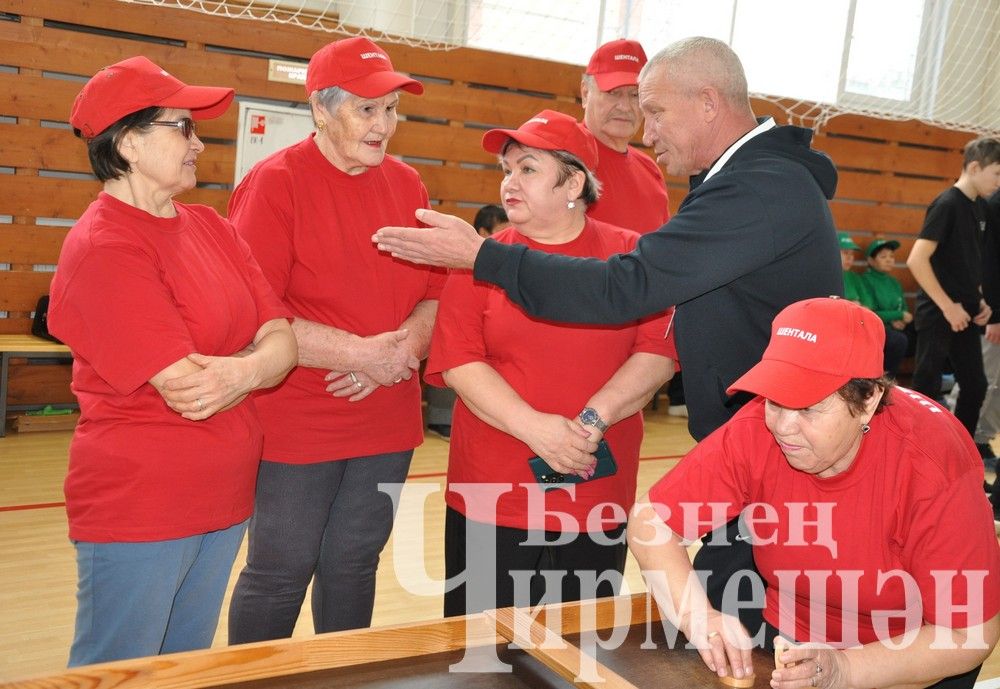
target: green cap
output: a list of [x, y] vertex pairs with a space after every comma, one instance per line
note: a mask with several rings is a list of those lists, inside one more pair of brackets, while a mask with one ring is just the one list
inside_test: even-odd
[[847, 232], [837, 232], [840, 250], [859, 250], [862, 248], [855, 243]]
[[883, 248], [887, 247], [893, 250], [900, 248], [900, 243], [894, 240], [880, 239], [875, 239], [868, 247], [866, 251], [866, 256], [870, 257]]

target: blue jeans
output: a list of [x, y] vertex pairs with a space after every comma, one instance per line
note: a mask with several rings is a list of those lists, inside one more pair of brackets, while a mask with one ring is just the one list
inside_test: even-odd
[[247, 563], [236, 584], [229, 612], [229, 643], [234, 644], [291, 637], [309, 583], [313, 578], [312, 609], [315, 633], [367, 627], [371, 624], [378, 559], [389, 537], [394, 516], [394, 504], [388, 494], [379, 491], [378, 483], [403, 483], [414, 451], [408, 451], [302, 465], [263, 461], [259, 469], [255, 510], [250, 522]]
[[246, 521], [226, 529], [184, 538], [153, 542], [75, 543], [78, 569], [78, 603], [74, 641], [70, 652], [69, 667], [109, 661], [205, 648], [211, 646], [234, 561], [246, 529]]

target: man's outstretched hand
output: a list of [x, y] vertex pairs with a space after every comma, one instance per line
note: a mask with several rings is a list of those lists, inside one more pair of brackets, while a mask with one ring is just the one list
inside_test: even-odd
[[415, 214], [418, 220], [428, 226], [424, 228], [410, 227], [382, 227], [371, 238], [380, 251], [387, 251], [393, 256], [413, 263], [458, 268], [471, 269], [484, 239], [468, 223], [457, 217], [426, 209], [418, 209]]

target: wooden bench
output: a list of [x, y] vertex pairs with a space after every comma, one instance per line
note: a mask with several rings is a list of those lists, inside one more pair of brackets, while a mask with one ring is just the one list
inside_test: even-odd
[[40, 405], [16, 405], [8, 406], [8, 385], [9, 363], [12, 358], [39, 359], [72, 359], [71, 351], [67, 346], [30, 335], [12, 334], [0, 334], [0, 437], [4, 437], [6, 430], [6, 415], [8, 410], [22, 410], [36, 408]]

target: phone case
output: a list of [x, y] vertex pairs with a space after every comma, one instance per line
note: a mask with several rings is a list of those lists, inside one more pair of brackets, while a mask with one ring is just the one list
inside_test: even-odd
[[601, 438], [594, 456], [598, 459], [593, 476], [587, 479], [578, 476], [574, 474], [566, 474], [560, 473], [551, 468], [541, 457], [536, 456], [529, 459], [528, 463], [538, 482], [544, 490], [548, 490], [574, 484], [595, 480], [613, 475], [617, 472], [617, 465], [609, 447], [605, 440]]

